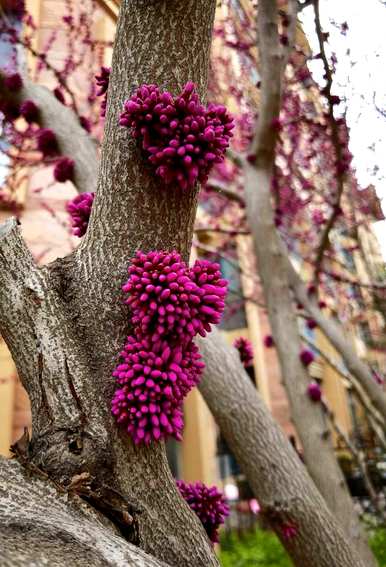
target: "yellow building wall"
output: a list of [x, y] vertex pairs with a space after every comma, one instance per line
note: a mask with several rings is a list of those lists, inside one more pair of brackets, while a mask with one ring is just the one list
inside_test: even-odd
[[14, 395], [15, 397], [15, 380], [16, 370], [12, 359], [6, 346], [4, 341], [0, 338], [0, 455], [7, 456], [11, 455], [9, 449], [12, 441], [13, 425]]
[[194, 389], [187, 397], [184, 404], [184, 414], [185, 424], [182, 445], [182, 479], [188, 482], [192, 482], [201, 481], [210, 485], [217, 483], [219, 475], [217, 467], [216, 451], [217, 429], [215, 422], [207, 406], [198, 390]]
[[[322, 383], [323, 393], [327, 401], [330, 408], [334, 414], [336, 420], [340, 427], [346, 434], [350, 434], [352, 429], [352, 423], [349, 408], [347, 391], [342, 378], [329, 364], [323, 363]], [[323, 334], [319, 330], [317, 333], [317, 347], [333, 360], [339, 361], [340, 359], [336, 351]], [[334, 440], [336, 438], [334, 433]]]

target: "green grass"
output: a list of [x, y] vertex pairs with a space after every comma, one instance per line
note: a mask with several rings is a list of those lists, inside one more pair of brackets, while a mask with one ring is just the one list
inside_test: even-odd
[[221, 538], [221, 545], [220, 560], [222, 567], [293, 567], [293, 565], [284, 549], [275, 534], [268, 531], [264, 531], [259, 529], [252, 533], [244, 535], [240, 537], [232, 534]]
[[[223, 567], [294, 567], [280, 542], [274, 533], [268, 531], [257, 529], [255, 532], [246, 534], [240, 537], [234, 534], [221, 536], [221, 541], [220, 562]], [[370, 539], [370, 545], [378, 561], [380, 567], [386, 567], [386, 529], [379, 529], [374, 532]]]
[[378, 528], [370, 539], [370, 545], [376, 558], [377, 558], [380, 567], [386, 567], [386, 529], [382, 528]]

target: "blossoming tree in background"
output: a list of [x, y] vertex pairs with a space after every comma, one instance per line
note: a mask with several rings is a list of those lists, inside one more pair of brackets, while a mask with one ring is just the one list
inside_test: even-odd
[[[296, 317], [306, 317], [308, 326], [319, 326], [341, 355], [373, 414], [382, 438], [386, 416], [386, 401], [383, 391], [336, 326], [322, 313], [332, 286], [345, 279], [328, 268], [335, 255], [329, 236], [336, 222], [345, 223], [344, 198], [351, 203], [354, 223], [366, 223], [366, 210], [350, 199], [353, 186], [346, 122], [333, 111], [339, 102], [331, 91], [332, 77], [315, 2], [316, 24], [327, 83], [321, 92], [326, 101], [315, 103], [310, 93], [320, 92], [307, 71], [305, 52], [296, 33], [296, 1], [278, 7], [266, 0], [259, 1], [257, 21], [255, 5], [225, 3], [227, 18], [215, 31], [215, 41], [226, 47], [220, 57], [214, 48], [208, 92], [216, 104], [205, 104], [215, 2], [166, 0], [155, 3], [125, 0], [120, 9], [111, 70], [90, 65], [87, 96], [75, 96], [71, 81], [87, 54], [94, 54], [99, 44], [90, 36], [89, 6], [64, 18], [68, 47], [80, 37], [81, 53], [71, 48], [61, 71], [48, 63], [49, 41], [45, 52], [36, 53], [32, 40], [34, 25], [20, 3], [5, 5], [1, 30], [12, 46], [16, 64], [23, 68], [25, 53], [31, 53], [39, 61], [35, 78], [13, 67], [1, 73], [0, 102], [11, 169], [51, 166], [56, 182], [72, 181], [80, 194], [68, 206], [74, 233], [83, 239], [70, 256], [37, 268], [21, 237], [17, 222], [9, 220], [0, 228], [0, 327], [32, 403], [33, 438], [24, 437], [13, 448], [18, 461], [0, 461], [0, 519], [8, 535], [4, 557], [16, 565], [44, 559], [54, 552], [60, 564], [76, 563], [79, 557], [94, 564], [218, 565], [206, 533], [213, 542], [227, 509], [216, 489], [175, 483], [168, 468], [163, 440], [172, 435], [180, 439], [183, 428], [182, 399], [197, 383], [243, 470], [267, 519], [298, 566], [374, 565], [325, 428], [321, 391], [306, 372], [313, 356], [300, 337]], [[210, 212], [208, 226], [196, 226], [197, 246], [201, 229], [221, 234], [220, 254], [232, 255], [232, 240], [238, 232], [251, 232], [261, 280], [258, 292], [269, 314], [273, 334], [268, 346], [276, 347], [293, 418], [303, 446], [307, 468], [319, 491], [260, 399], [244, 369], [252, 355], [248, 343], [238, 340], [242, 365], [234, 349], [226, 347], [216, 331], [205, 336], [220, 319], [225, 303], [226, 283], [210, 258], [188, 265], [198, 198]], [[289, 260], [288, 251], [298, 251], [313, 270], [307, 289]], [[37, 83], [42, 69], [53, 74], [59, 83], [52, 93]], [[102, 139], [100, 160], [92, 135]], [[320, 228], [321, 238], [310, 227], [309, 219]], [[240, 70], [242, 81], [234, 81], [234, 69]], [[24, 20], [25, 34], [13, 22]], [[12, 178], [6, 198], [12, 203]], [[233, 133], [232, 149], [222, 161]], [[225, 106], [234, 111], [236, 128]], [[69, 537], [73, 543], [71, 552], [64, 546]], [[205, 186], [198, 197], [198, 181]], [[34, 524], [34, 531], [18, 530]]]

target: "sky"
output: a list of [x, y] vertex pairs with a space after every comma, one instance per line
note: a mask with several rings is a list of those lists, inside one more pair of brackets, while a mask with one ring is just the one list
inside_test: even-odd
[[[354, 157], [353, 164], [356, 169], [358, 181], [364, 188], [371, 183], [376, 187], [377, 194], [382, 200], [383, 211], [386, 217], [386, 44], [384, 38], [386, 26], [386, 4], [379, 0], [320, 0], [320, 12], [323, 29], [330, 33], [329, 42], [330, 49], [335, 52], [338, 60], [332, 93], [346, 99], [338, 108], [347, 111], [346, 117], [350, 128], [350, 149]], [[318, 53], [312, 6], [303, 10], [300, 17], [314, 53]], [[386, 261], [386, 221], [375, 222], [373, 226], [381, 245], [383, 255]], [[309, 65], [317, 81], [321, 76], [321, 62], [313, 62]], [[341, 34], [340, 25], [346, 21], [349, 26], [345, 36]], [[376, 105], [385, 111], [385, 117], [377, 111]]]

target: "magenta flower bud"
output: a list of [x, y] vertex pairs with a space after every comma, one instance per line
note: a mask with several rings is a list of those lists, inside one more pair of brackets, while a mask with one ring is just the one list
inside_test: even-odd
[[322, 392], [320, 386], [317, 382], [312, 382], [308, 385], [307, 392], [307, 393], [310, 399], [314, 402], [318, 402], [320, 401], [322, 396]]
[[284, 539], [287, 540], [293, 539], [297, 535], [298, 531], [298, 529], [296, 525], [288, 522], [281, 525], [281, 532]]
[[270, 348], [274, 346], [274, 340], [272, 336], [270, 335], [266, 335], [263, 340], [264, 345], [266, 348]]
[[311, 330], [315, 329], [317, 326], [317, 324], [315, 320], [313, 319], [307, 319], [306, 324], [307, 328]]
[[80, 124], [84, 130], [88, 132], [89, 134], [91, 131], [91, 124], [90, 120], [86, 117], [84, 116], [80, 116], [79, 119]]
[[74, 169], [74, 160], [67, 157], [64, 157], [59, 159], [55, 165], [53, 172], [54, 179], [58, 182], [65, 182], [73, 179]]
[[[102, 65], [100, 75], [96, 75], [95, 78], [97, 85], [99, 88], [97, 91], [97, 96], [104, 96], [101, 105], [101, 115], [103, 118], [106, 114], [107, 100], [107, 90], [108, 90], [111, 68], [103, 66]], [[123, 124], [120, 122], [122, 126], [123, 125], [127, 127], [130, 125], [128, 124]]]
[[54, 155], [58, 153], [58, 146], [56, 137], [54, 133], [51, 129], [46, 128], [42, 128], [38, 130], [36, 137], [37, 137], [37, 149], [42, 152], [44, 156], [49, 156]]
[[28, 123], [38, 122], [39, 116], [39, 110], [36, 104], [31, 100], [26, 100], [21, 104], [20, 109], [20, 113]]
[[72, 226], [72, 233], [76, 236], [81, 237], [86, 233], [89, 219], [95, 194], [93, 193], [82, 193], [67, 203], [66, 208], [70, 215]]
[[299, 357], [302, 363], [305, 367], [307, 367], [313, 362], [315, 357], [314, 356], [313, 352], [308, 349], [304, 348], [305, 349], [302, 349], [299, 355]]
[[12, 122], [12, 121], [17, 119], [20, 115], [20, 111], [19, 106], [15, 101], [11, 100], [1, 100], [0, 103], [0, 110], [4, 115], [6, 121]]
[[60, 87], [56, 87], [53, 89], [53, 93], [55, 97], [60, 103], [65, 104], [65, 99]]
[[247, 367], [251, 365], [253, 361], [253, 348], [251, 342], [247, 339], [243, 337], [240, 337], [234, 341], [233, 345], [239, 352], [240, 359], [244, 366]]
[[200, 520], [210, 540], [214, 543], [218, 542], [218, 530], [221, 524], [223, 524], [230, 511], [223, 495], [215, 486], [209, 487], [200, 482], [194, 484], [190, 484], [177, 479], [176, 484], [182, 496], [189, 506], [196, 514]]
[[19, 73], [11, 73], [13, 74], [6, 75], [4, 78], [4, 84], [7, 89], [12, 92], [17, 92], [22, 88], [23, 84], [22, 78], [21, 77]]

